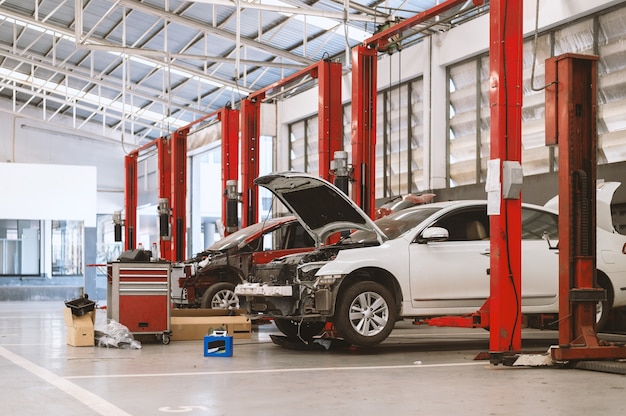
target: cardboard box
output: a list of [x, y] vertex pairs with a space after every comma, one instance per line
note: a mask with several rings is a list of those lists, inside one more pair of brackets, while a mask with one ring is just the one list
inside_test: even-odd
[[94, 326], [95, 316], [95, 311], [90, 311], [81, 316], [72, 315], [72, 308], [66, 307], [63, 312], [64, 314], [64, 319], [67, 332], [66, 341], [68, 345], [80, 347], [81, 346], [95, 346]]
[[172, 341], [191, 340], [203, 340], [205, 336], [211, 333], [215, 330], [225, 329], [228, 335], [236, 339], [249, 339], [251, 336], [251, 322], [246, 316], [240, 315], [228, 316], [229, 311], [209, 309], [174, 309], [171, 311], [170, 324], [170, 330], [173, 332], [170, 338]]

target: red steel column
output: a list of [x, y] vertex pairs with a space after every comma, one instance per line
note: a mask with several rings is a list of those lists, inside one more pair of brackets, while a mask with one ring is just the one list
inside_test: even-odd
[[[171, 177], [172, 173], [171, 145], [170, 140], [160, 137], [155, 142], [157, 149], [158, 168], [156, 173], [158, 176], [158, 196], [159, 200], [163, 198], [167, 199], [170, 208], [172, 204], [172, 182]], [[168, 236], [159, 236], [159, 256], [164, 259], [173, 260], [172, 251], [172, 239], [173, 227], [171, 224], [171, 215], [169, 216], [170, 232]], [[150, 247], [145, 248], [150, 250]], [[155, 215], [157, 214], [155, 209]]]
[[[517, 161], [521, 163], [521, 119], [522, 97], [522, 34], [523, 0], [497, 0], [490, 2], [490, 92], [491, 114], [491, 160], [500, 159], [500, 174], [503, 161]], [[521, 351], [521, 199], [501, 199], [500, 214], [490, 216], [490, 353], [493, 358], [506, 351]]]
[[375, 190], [376, 126], [377, 57], [378, 53], [376, 49], [372, 49], [362, 46], [353, 47], [352, 68], [352, 160], [354, 181], [352, 187], [352, 198], [370, 217], [374, 218], [375, 210]]
[[171, 185], [170, 200], [172, 224], [170, 255], [167, 259], [173, 261], [184, 261], [186, 254], [186, 199], [187, 141], [188, 128], [183, 128], [174, 132], [170, 141], [171, 163]]
[[318, 79], [319, 101], [318, 99], [319, 140], [318, 144], [319, 152], [319, 176], [328, 181], [332, 182], [330, 171], [330, 161], [333, 160], [335, 151], [342, 150], [342, 132], [343, 126], [341, 93], [342, 77], [342, 66], [340, 62], [323, 61], [319, 63]]
[[138, 154], [136, 152], [132, 152], [125, 157], [125, 208], [124, 231], [125, 235], [124, 244], [124, 250], [130, 250], [135, 249], [136, 242], [137, 208], [137, 158]]
[[222, 124], [222, 188], [223, 192], [222, 203], [222, 220], [225, 228], [227, 224], [226, 211], [227, 213], [227, 196], [225, 193], [227, 181], [232, 180], [238, 180], [239, 170], [238, 171], [239, 153], [239, 121], [240, 113], [237, 109], [224, 108], [218, 113], [218, 118]]
[[242, 228], [256, 223], [258, 219], [258, 189], [254, 184], [254, 180], [259, 174], [259, 168], [258, 151], [260, 127], [260, 99], [246, 99], [241, 101], [241, 169], [242, 191]]

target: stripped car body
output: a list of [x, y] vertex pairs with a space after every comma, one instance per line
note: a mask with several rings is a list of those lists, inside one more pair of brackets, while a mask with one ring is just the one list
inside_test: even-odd
[[239, 301], [234, 292], [235, 286], [248, 278], [258, 265], [267, 263], [277, 257], [312, 250], [315, 243], [294, 216], [288, 216], [269, 219], [242, 229], [214, 243], [211, 247], [185, 262], [185, 276], [179, 279], [178, 284], [181, 289], [181, 296], [172, 298], [177, 307], [197, 307], [217, 309], [239, 309]]
[[[289, 172], [269, 175], [257, 179], [257, 183], [273, 192], [298, 218], [316, 240], [318, 249], [312, 252], [279, 258], [259, 268], [249, 280], [234, 289], [244, 299], [248, 313], [274, 318], [280, 330], [287, 334], [297, 333], [301, 338], [311, 337], [322, 330], [326, 322], [333, 322], [338, 334], [351, 344], [363, 346], [376, 345], [387, 337], [398, 319], [470, 314], [478, 310], [489, 296], [489, 224], [486, 201], [448, 201], [408, 208], [373, 222], [339, 190], [324, 180], [306, 174]], [[522, 204], [522, 313], [527, 314], [558, 313], [558, 214], [553, 208]], [[597, 281], [609, 294], [609, 300], [604, 305], [603, 320], [611, 307], [626, 306], [626, 237], [609, 230], [603, 218], [598, 229]], [[599, 204], [598, 217], [610, 215], [610, 200], [617, 185], [607, 184], [598, 191]], [[329, 234], [348, 230], [357, 230], [334, 245], [322, 246]]]

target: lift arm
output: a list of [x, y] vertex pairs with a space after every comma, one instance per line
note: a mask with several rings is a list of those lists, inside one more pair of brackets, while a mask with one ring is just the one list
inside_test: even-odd
[[[375, 215], [375, 178], [376, 114], [377, 74], [377, 59], [378, 51], [385, 51], [391, 39], [406, 30], [429, 20], [443, 13], [467, 2], [467, 0], [448, 0], [405, 20], [399, 22], [375, 34], [353, 49], [352, 68], [352, 163], [354, 170], [354, 181], [352, 187], [352, 199], [373, 219]], [[473, 0], [474, 6], [481, 6], [485, 0]]]

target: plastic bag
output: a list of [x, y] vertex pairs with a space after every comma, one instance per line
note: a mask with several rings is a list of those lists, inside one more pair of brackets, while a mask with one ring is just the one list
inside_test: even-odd
[[96, 345], [108, 348], [133, 349], [141, 349], [141, 343], [135, 339], [126, 326], [112, 319], [109, 319], [106, 325], [95, 328], [95, 335]]

